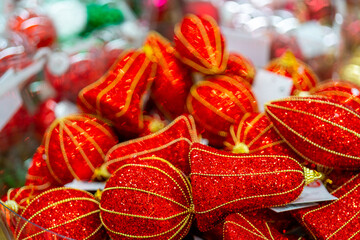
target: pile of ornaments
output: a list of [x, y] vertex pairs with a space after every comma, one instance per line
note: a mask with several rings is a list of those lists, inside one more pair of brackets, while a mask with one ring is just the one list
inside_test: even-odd
[[[265, 113], [260, 113], [251, 86], [256, 71], [251, 63], [241, 55], [228, 53], [224, 39], [215, 21], [207, 16], [187, 15], [175, 28], [174, 45], [157, 33], [149, 33], [142, 49], [124, 51], [108, 72], [97, 81], [82, 89], [76, 101], [83, 112], [55, 120], [47, 130], [29, 168], [24, 187], [10, 190], [3, 200], [5, 204], [33, 223], [61, 235], [75, 239], [185, 239], [190, 230], [207, 239], [314, 239], [360, 239], [360, 200], [360, 177], [356, 171], [360, 170], [360, 88], [353, 84], [337, 81], [319, 84], [311, 69], [288, 52], [268, 65], [267, 70], [287, 77], [293, 83], [292, 96], [285, 99], [271, 101], [265, 105]], [[307, 184], [328, 176], [336, 188], [332, 193], [337, 200], [283, 214], [276, 214], [267, 208], [289, 204], [298, 198]], [[46, 232], [27, 227], [30, 223], [12, 222], [8, 220], [16, 239], [43, 239]], [[73, 180], [106, 181], [105, 189], [94, 194], [63, 186]], [[295, 217], [307, 231], [308, 235], [299, 238], [285, 231], [293, 224], [291, 215]], [[194, 85], [191, 77], [195, 75], [199, 79]], [[201, 138], [208, 140], [210, 147], [203, 144]], [[165, 119], [172, 122], [167, 125]]]

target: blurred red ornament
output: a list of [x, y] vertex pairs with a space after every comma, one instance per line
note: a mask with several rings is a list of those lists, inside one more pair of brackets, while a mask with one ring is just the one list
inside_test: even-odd
[[323, 24], [327, 24], [331, 25], [334, 19], [336, 11], [334, 4], [331, 0], [304, 0], [300, 1], [297, 1], [295, 12], [297, 16], [300, 20], [304, 22], [312, 20], [317, 20], [323, 23]]
[[207, 15], [199, 16], [190, 14], [185, 16], [181, 22], [175, 27], [175, 33], [174, 40], [176, 49], [182, 62], [189, 66], [195, 70], [205, 74], [219, 74], [225, 71], [228, 58], [228, 53], [226, 49], [225, 42], [219, 27], [214, 19]]
[[309, 175], [315, 177], [315, 172], [304, 168], [294, 159], [288, 156], [274, 155], [237, 155], [214, 149], [198, 143], [192, 145], [190, 154], [191, 162], [191, 172], [190, 176], [192, 185], [193, 195], [197, 224], [200, 231], [205, 231], [213, 227], [228, 215], [233, 213], [288, 204], [298, 198], [302, 191], [305, 184], [309, 183]]
[[248, 113], [235, 124], [230, 126], [230, 133], [226, 139], [224, 143], [226, 150], [239, 154], [239, 153], [262, 154], [282, 154], [280, 155], [286, 154], [291, 156], [296, 157], [294, 152], [289, 148], [285, 142], [276, 132], [273, 125], [264, 113]]
[[186, 98], [192, 85], [192, 78], [189, 69], [184, 66], [175, 56], [175, 49], [172, 47], [170, 42], [159, 34], [155, 32], [151, 32], [146, 39], [144, 48], [147, 55], [153, 62], [157, 63], [157, 70], [152, 87], [152, 97], [156, 105], [165, 116], [170, 119], [173, 119], [186, 112]]
[[204, 81], [198, 83], [193, 86], [187, 100], [187, 106], [189, 111], [194, 117], [200, 132], [203, 136], [211, 137], [209, 139], [210, 144], [219, 146], [223, 146], [223, 141], [228, 134], [230, 125], [233, 124], [244, 116], [248, 112], [257, 112], [258, 110], [256, 100], [251, 90], [250, 84], [239, 77], [235, 76], [218, 75], [218, 76], [209, 77]]
[[[35, 224], [43, 228], [72, 239], [87, 239], [91, 240], [106, 239], [107, 236], [99, 217], [99, 204], [90, 193], [84, 191], [68, 188], [55, 188], [44, 192], [35, 197], [24, 210], [21, 216]], [[48, 231], [32, 226], [31, 227], [29, 222], [19, 221], [16, 227], [15, 233], [16, 239], [30, 239], [32, 240], [49, 239]]]
[[123, 49], [116, 45], [118, 44], [113, 44], [116, 40], [112, 41], [114, 42], [109, 42], [104, 45], [103, 48], [103, 54], [106, 60], [106, 70], [110, 70], [112, 66], [113, 65], [115, 64], [121, 55], [124, 50], [125, 49]]
[[295, 37], [293, 36], [286, 35], [282, 34], [273, 34], [272, 37], [271, 42], [270, 59], [277, 58], [281, 57], [284, 54], [288, 51], [291, 51], [297, 59], [302, 60], [304, 59], [304, 57], [297, 41]]
[[193, 208], [190, 183], [184, 174], [164, 159], [153, 156], [154, 157], [137, 158], [129, 160], [117, 170], [107, 182], [104, 191], [102, 192], [100, 208], [101, 212], [100, 216], [103, 224], [113, 240], [133, 238], [138, 239], [144, 238], [149, 239], [183, 239], [190, 229], [193, 218]]
[[78, 97], [78, 104], [86, 113], [94, 113], [111, 121], [117, 129], [121, 135], [132, 136], [140, 134], [144, 126], [143, 117], [143, 111], [145, 96], [151, 84], [155, 69], [150, 61], [143, 52], [139, 51], [130, 50], [123, 53], [119, 59], [106, 74], [97, 81], [81, 90]]
[[109, 150], [106, 156], [106, 161], [103, 167], [106, 167], [110, 174], [115, 172], [120, 166], [124, 164], [124, 160], [130, 159], [136, 157], [156, 156], [167, 159], [172, 164], [188, 175], [190, 173], [189, 158], [189, 151], [191, 143], [197, 141], [197, 137], [196, 130], [193, 118], [190, 116], [180, 116], [167, 126], [158, 132], [139, 138], [118, 144]]
[[9, 18], [8, 22], [8, 26], [10, 30], [26, 35], [29, 41], [32, 46], [36, 46], [37, 48], [46, 47], [51, 47], [55, 42], [57, 38], [56, 30], [51, 20], [48, 16], [42, 14], [33, 9], [20, 9], [16, 12]]
[[291, 148], [306, 160], [319, 166], [340, 169], [355, 169], [360, 167], [360, 143], [359, 139], [360, 135], [360, 116], [356, 112], [325, 97], [292, 97], [267, 103], [265, 106], [266, 113], [273, 123], [275, 128], [279, 134]]
[[216, 20], [217, 21], [219, 21], [219, 12], [218, 8], [210, 1], [196, 0], [194, 1], [186, 1], [184, 10], [185, 14], [189, 14], [202, 15], [206, 14], [206, 15], [210, 16]]
[[239, 76], [251, 84], [252, 84], [255, 76], [256, 71], [254, 66], [250, 60], [239, 54], [235, 53], [230, 53], [229, 56], [227, 66], [225, 73], [227, 75], [235, 75]]
[[293, 81], [293, 87], [291, 93], [293, 95], [298, 95], [302, 93], [300, 92], [306, 91], [310, 91], [314, 87], [315, 87], [319, 80], [315, 74], [311, 69], [311, 68], [301, 61], [295, 58], [295, 56], [290, 51], [286, 51], [282, 56], [271, 61], [265, 68], [267, 70], [283, 76], [288, 77]]
[[358, 113], [360, 113], [360, 87], [354, 83], [342, 81], [329, 81], [325, 82], [321, 82], [318, 86], [311, 90], [311, 94], [315, 95], [319, 95], [328, 97], [328, 98], [341, 103], [352, 109]]
[[93, 116], [82, 114], [77, 114], [55, 120], [47, 130], [44, 136], [43, 142], [45, 149], [45, 154], [44, 158], [48, 172], [50, 173], [51, 181], [62, 185], [70, 182], [74, 180], [88, 180], [92, 179], [96, 168], [100, 166], [104, 163], [105, 155], [110, 148], [117, 144], [117, 139], [111, 128], [105, 123]]

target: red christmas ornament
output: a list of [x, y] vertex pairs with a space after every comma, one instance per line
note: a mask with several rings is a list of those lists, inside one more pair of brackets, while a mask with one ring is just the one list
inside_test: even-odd
[[236, 240], [240, 239], [257, 240], [263, 239], [270, 240], [287, 240], [288, 238], [284, 236], [273, 227], [271, 223], [260, 218], [255, 217], [248, 213], [235, 213], [237, 214], [232, 214], [226, 217], [224, 224], [223, 233], [224, 231], [223, 240]]
[[308, 169], [304, 168], [294, 159], [288, 156], [274, 155], [236, 155], [217, 150], [198, 143], [194, 143], [190, 152], [191, 164], [191, 179], [196, 218], [198, 227], [200, 231], [205, 231], [213, 227], [228, 215], [232, 213], [288, 204], [296, 199], [302, 192], [304, 185], [308, 184], [311, 177], [320, 177], [320, 174]]
[[325, 96], [333, 100], [341, 103], [351, 108], [355, 111], [359, 113], [360, 113], [360, 87], [357, 85], [350, 82], [338, 81], [326, 81], [328, 82], [323, 82], [321, 83], [316, 87], [312, 89], [311, 94]]
[[257, 112], [258, 110], [256, 100], [251, 90], [251, 86], [239, 77], [233, 76], [220, 75], [216, 76], [210, 77], [203, 81], [202, 81], [193, 86], [187, 100], [187, 106], [189, 111], [194, 117], [201, 133], [203, 128], [206, 134], [213, 136], [209, 140], [211, 144], [221, 146], [224, 139], [228, 134], [230, 125], [235, 123], [238, 119], [243, 117], [247, 112]]
[[190, 72], [175, 56], [175, 49], [172, 47], [170, 42], [159, 34], [155, 32], [151, 32], [146, 39], [144, 49], [149, 58], [154, 62], [157, 63], [157, 70], [152, 88], [152, 97], [157, 106], [166, 117], [170, 119], [174, 119], [184, 113], [186, 109], [186, 98], [192, 85], [192, 78]]
[[140, 135], [140, 136], [144, 136], [155, 133], [159, 131], [165, 127], [168, 123], [168, 121], [163, 118], [162, 118], [157, 114], [153, 114], [151, 115], [144, 115], [144, 127], [143, 131]]
[[56, 30], [51, 20], [48, 16], [42, 14], [33, 9], [19, 9], [14, 15], [10, 17], [8, 21], [8, 25], [9, 29], [15, 32], [23, 34], [27, 37], [31, 45], [31, 46], [35, 46], [38, 48], [44, 47], [48, 47], [52, 46], [55, 42], [57, 37]]
[[44, 137], [43, 141], [45, 149], [45, 156], [43, 156], [52, 182], [63, 185], [74, 180], [90, 180], [93, 176], [96, 168], [102, 165], [104, 162], [106, 152], [117, 143], [117, 138], [108, 125], [92, 116], [82, 114], [78, 114], [55, 120], [48, 129]]
[[235, 53], [230, 53], [229, 56], [225, 73], [227, 75], [235, 75], [239, 76], [251, 84], [252, 84], [255, 76], [256, 71], [254, 66], [250, 60], [239, 54]]
[[331, 193], [339, 199], [329, 202], [323, 203], [317, 206], [303, 209], [295, 211], [294, 214], [299, 220], [301, 224], [305, 226], [315, 240], [336, 239], [359, 239], [360, 220], [359, 216], [360, 212], [360, 207], [359, 203], [360, 195], [360, 175], [356, 175], [341, 187]]
[[149, 88], [152, 81], [151, 77], [154, 71], [153, 65], [143, 52], [131, 50], [123, 53], [116, 64], [101, 78], [97, 81], [81, 90], [78, 97], [78, 104], [85, 112], [94, 113], [108, 119], [113, 122], [118, 131], [123, 135], [128, 135], [132, 136], [139, 133], [144, 126], [143, 119], [143, 107], [146, 93]]
[[288, 154], [293, 156], [294, 158], [295, 154], [293, 152], [276, 132], [272, 124], [269, 120], [264, 113], [246, 113], [243, 118], [234, 125], [230, 125], [230, 133], [224, 143], [226, 150], [236, 153], [265, 154]]
[[107, 230], [112, 239], [158, 239], [180, 239], [184, 238], [190, 229], [193, 218], [193, 208], [190, 183], [184, 174], [164, 159], [153, 156], [154, 157], [136, 158], [128, 161], [117, 170], [107, 182], [101, 197], [101, 202], [100, 206], [101, 212], [100, 216], [103, 224]]
[[205, 74], [219, 74], [225, 71], [228, 58], [228, 54], [223, 37], [220, 31], [219, 27], [214, 19], [207, 15], [199, 16], [190, 14], [185, 16], [179, 24], [175, 28], [175, 37], [174, 35], [175, 48], [179, 54], [181, 61], [195, 70]]
[[310, 91], [319, 81], [317, 77], [310, 67], [301, 61], [295, 58], [292, 52], [286, 51], [282, 56], [271, 61], [265, 68], [267, 70], [283, 76], [288, 77], [293, 80], [293, 87], [291, 93], [293, 95], [298, 95], [305, 91]]
[[[21, 216], [35, 224], [43, 228], [72, 239], [89, 239], [93, 240], [108, 239], [99, 217], [99, 204], [90, 193], [76, 189], [66, 188], [54, 188], [40, 194], [34, 198], [24, 210]], [[15, 232], [15, 240], [19, 239], [24, 240], [29, 239], [33, 240], [48, 239], [49, 237], [47, 231], [31, 226], [29, 222], [22, 222], [22, 221], [17, 224]]]
[[124, 164], [124, 160], [130, 159], [136, 157], [155, 156], [167, 159], [168, 161], [188, 175], [190, 172], [189, 159], [188, 155], [190, 146], [192, 142], [198, 142], [194, 121], [191, 116], [180, 116], [167, 126], [161, 130], [153, 134], [118, 144], [109, 150], [106, 156], [106, 161], [101, 170], [107, 169], [109, 173], [114, 173], [120, 166]]
[[360, 167], [360, 152], [359, 154], [360, 144], [359, 140], [360, 134], [360, 116], [352, 110], [324, 97], [291, 97], [284, 99], [270, 102], [265, 105], [266, 113], [273, 123], [275, 128], [279, 134], [291, 148], [306, 160], [319, 166], [340, 169], [355, 169]]

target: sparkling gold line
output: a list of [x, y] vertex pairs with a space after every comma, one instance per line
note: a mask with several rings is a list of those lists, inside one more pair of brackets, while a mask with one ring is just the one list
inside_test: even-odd
[[251, 226], [261, 235], [265, 238], [267, 237], [257, 228], [247, 219], [241, 214], [239, 213], [235, 214], [241, 217]]
[[[253, 127], [260, 119], [261, 118], [265, 115], [263, 114], [258, 114], [248, 125], [245, 130], [244, 135], [244, 141], [247, 137], [248, 132], [253, 128]], [[248, 147], [250, 147], [249, 145]]]
[[[207, 16], [209, 15], [204, 15], [203, 18], [209, 22], [212, 27], [213, 33], [214, 31], [216, 49], [214, 53], [214, 50], [213, 52], [216, 57], [216, 61], [219, 65], [221, 62], [221, 65], [223, 64], [222, 59], [222, 50], [223, 52], [221, 41], [221, 34], [219, 28], [217, 24], [212, 17]], [[219, 70], [223, 71], [224, 70], [226, 68], [222, 69], [222, 65], [221, 67], [220, 65]], [[207, 35], [208, 39], [209, 39], [208, 33]], [[224, 51], [225, 53], [225, 48]], [[226, 62], [227, 64], [227, 59]], [[225, 42], [224, 43], [225, 45]]]
[[281, 173], [292, 172], [297, 172], [302, 174], [303, 176], [304, 172], [299, 170], [294, 170], [288, 169], [290, 170], [282, 170], [271, 172], [263, 172], [253, 173], [235, 174], [220, 174], [202, 173], [195, 173], [193, 172], [189, 175], [191, 176], [195, 175], [209, 177], [234, 177], [249, 176], [264, 175]]
[[[250, 115], [246, 113], [239, 123], [238, 128], [236, 134], [239, 144], [240, 143], [244, 141], [245, 141], [246, 138], [245, 137], [242, 139], [241, 140], [241, 135], [244, 124], [246, 119], [248, 119], [248, 118]], [[246, 116], [248, 117], [245, 117]]]
[[282, 143], [284, 143], [284, 140], [281, 140], [268, 144], [265, 145], [256, 149], [253, 149], [249, 151], [250, 154], [255, 152], [260, 151], [267, 148], [272, 147], [273, 147]]
[[351, 182], [355, 179], [360, 176], [360, 174], [358, 174], [354, 176], [345, 183], [338, 188], [331, 192], [332, 196], [334, 194], [341, 189], [342, 189]]
[[[83, 239], [84, 240], [86, 240], [90, 238], [96, 234], [96, 233], [100, 231], [103, 226], [102, 223], [101, 223], [97, 229], [90, 234], [90, 235]], [[107, 239], [107, 237], [104, 238]]]
[[253, 231], [235, 222], [231, 221], [225, 221], [224, 224], [224, 229], [226, 224], [230, 224], [230, 223], [235, 225], [239, 227], [245, 229], [243, 230], [247, 231], [256, 236], [263, 239], [267, 240], [269, 239], [265, 237], [260, 235]]
[[360, 234], [360, 230], [359, 230], [353, 234], [348, 240], [350, 240], [354, 238], [359, 232]]
[[358, 211], [355, 215], [351, 217], [348, 221], [339, 228], [327, 238], [325, 239], [327, 240], [334, 236], [336, 234], [340, 231], [353, 220], [356, 216], [360, 214], [360, 211]]
[[194, 20], [199, 30], [203, 40], [206, 47], [206, 50], [208, 54], [209, 58], [208, 58], [213, 66], [218, 66], [218, 64], [212, 56], [216, 56], [214, 51], [213, 50], [212, 46], [210, 42], [210, 40], [205, 28], [202, 23], [200, 19], [196, 15], [192, 18], [193, 22]]
[[267, 132], [274, 126], [271, 124], [269, 125], [265, 128], [254, 138], [252, 140], [248, 145], [249, 148]]
[[347, 100], [352, 100], [359, 104], [360, 104], [360, 99], [357, 97], [351, 94], [346, 92], [342, 92], [334, 90], [329, 90], [325, 91], [317, 92], [317, 94], [329, 94], [347, 98]]
[[265, 224], [268, 230], [270, 236], [272, 240], [275, 240], [273, 236], [269, 226], [267, 222], [265, 222]]
[[234, 145], [233, 145], [230, 143], [226, 141], [224, 141], [224, 145], [230, 148], [232, 148], [238, 143], [239, 143], [241, 142], [237, 139], [236, 134], [234, 129], [234, 125], [231, 125], [229, 129], [229, 131], [231, 138], [234, 143]]

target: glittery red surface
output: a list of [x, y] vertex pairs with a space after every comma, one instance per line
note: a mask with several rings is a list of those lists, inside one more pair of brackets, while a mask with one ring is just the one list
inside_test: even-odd
[[[155, 113], [154, 114], [148, 115], [144, 115], [144, 127], [139, 135], [139, 137], [140, 137], [155, 133], [163, 128], [170, 123], [168, 122], [170, 121], [165, 120], [165, 118]], [[157, 124], [159, 124], [159, 126], [154, 127], [154, 123]]]
[[225, 74], [229, 75], [233, 74], [241, 77], [252, 85], [256, 71], [254, 66], [251, 61], [242, 55], [241, 55], [237, 53], [230, 53], [229, 56], [226, 69]]
[[34, 115], [34, 123], [37, 136], [41, 139], [43, 136], [46, 130], [56, 118], [55, 111], [57, 105], [59, 101], [57, 99], [51, 98], [45, 101], [39, 105]]
[[236, 144], [242, 143], [246, 145], [249, 149], [249, 153], [254, 154], [287, 154], [294, 158], [298, 157], [287, 145], [281, 138], [274, 129], [273, 125], [268, 118], [264, 113], [248, 113], [240, 120], [234, 125], [230, 129], [230, 133], [224, 143], [227, 151], [233, 151]]
[[213, 227], [228, 215], [233, 213], [287, 204], [295, 200], [301, 194], [304, 184], [304, 177], [302, 168], [299, 163], [287, 156], [265, 155], [237, 155], [214, 149], [198, 143], [194, 143], [190, 154], [191, 160], [191, 179], [197, 224], [200, 231], [205, 231]]
[[96, 82], [86, 87], [79, 93], [78, 100], [78, 104], [85, 112], [99, 115], [112, 121], [121, 135], [132, 135], [139, 133], [143, 127], [143, 100], [151, 82], [152, 63], [148, 60], [143, 52], [139, 51], [130, 50], [123, 52], [117, 63], [113, 65], [111, 69], [102, 77]]
[[32, 46], [36, 46], [38, 48], [45, 47], [49, 47], [55, 42], [57, 37], [56, 30], [51, 20], [48, 16], [38, 13], [32, 9], [18, 9], [18, 11], [11, 16], [8, 21], [8, 28], [13, 31], [26, 35], [29, 41]]
[[331, 202], [327, 202], [314, 207], [298, 210], [293, 213], [299, 220], [309, 231], [312, 236], [317, 240], [334, 239], [360, 239], [360, 220], [359, 216], [360, 212], [360, 206], [359, 202], [360, 196], [360, 175], [357, 175], [341, 187], [332, 193], [335, 196], [339, 199]]
[[80, 180], [90, 180], [94, 173], [95, 169], [103, 164], [106, 152], [118, 142], [112, 130], [107, 124], [90, 115], [78, 114], [56, 120], [48, 129], [44, 137], [43, 142], [45, 149], [45, 160], [47, 168], [51, 176], [53, 181], [59, 184], [65, 184], [72, 181], [74, 178]]
[[152, 87], [152, 97], [157, 106], [169, 119], [173, 119], [186, 112], [186, 99], [192, 84], [192, 78], [189, 69], [184, 66], [175, 56], [175, 50], [169, 41], [156, 32], [152, 32], [148, 36], [145, 42], [145, 48], [149, 48], [154, 59], [153, 61], [157, 63], [157, 70]]
[[194, 117], [198, 127], [202, 129], [217, 137], [213, 139], [209, 138], [210, 143], [212, 144], [217, 140], [218, 136], [225, 137], [228, 135], [229, 127], [248, 112], [258, 112], [256, 100], [250, 89], [251, 87], [247, 82], [238, 77], [234, 76], [218, 75], [219, 76], [210, 77], [205, 80], [198, 83], [193, 86], [187, 100], [187, 106], [189, 111]]
[[186, 15], [183, 19], [175, 28], [175, 34], [174, 38], [175, 48], [179, 54], [181, 60], [190, 67], [195, 70], [207, 74], [220, 74], [225, 70], [228, 56], [224, 40], [216, 21], [209, 16], [205, 16]]
[[326, 81], [328, 82], [323, 82], [321, 83], [311, 91], [311, 94], [325, 96], [331, 99], [339, 102], [351, 108], [355, 111], [359, 113], [360, 113], [360, 87], [354, 83], [342, 81]]
[[337, 189], [347, 182], [352, 178], [360, 173], [360, 171], [359, 170], [355, 171], [341, 170], [331, 170], [331, 172], [327, 174], [326, 173], [326, 178], [330, 180], [330, 182], [327, 182], [326, 186], [329, 191], [333, 191]]
[[247, 213], [236, 213], [230, 215], [226, 217], [224, 225], [224, 231], [223, 240], [237, 240], [241, 239], [256, 240], [264, 239], [271, 240], [287, 240], [288, 238], [284, 236], [273, 227], [271, 223], [262, 219]]
[[293, 87], [291, 93], [292, 95], [297, 94], [301, 91], [308, 91], [315, 87], [319, 80], [311, 68], [301, 61], [295, 58], [291, 52], [287, 51], [282, 56], [271, 61], [265, 68], [267, 70], [283, 76], [291, 78], [293, 81]]
[[184, 173], [189, 174], [190, 172], [189, 159], [188, 154], [191, 143], [197, 140], [196, 130], [192, 118], [184, 115], [177, 118], [169, 125], [156, 133], [140, 138], [121, 143], [115, 146], [107, 153], [105, 165], [110, 173], [112, 173], [118, 169], [122, 165], [124, 160], [140, 156], [143, 157], [152, 155], [166, 159], [176, 167], [183, 171]]
[[165, 160], [150, 157], [148, 158], [137, 158], [127, 162], [128, 164], [124, 165], [116, 171], [108, 181], [102, 194], [100, 207], [101, 211], [101, 219], [111, 238], [115, 240], [120, 239], [181, 239], [188, 233], [193, 217], [193, 212], [190, 184], [185, 176], [171, 164]]
[[352, 169], [360, 167], [360, 143], [359, 139], [360, 129], [360, 115], [351, 110], [323, 97], [302, 97], [292, 97], [286, 99], [269, 102], [265, 107], [267, 115], [283, 138], [294, 150], [307, 160], [318, 165], [331, 168], [344, 169]]
[[[68, 188], [55, 188], [42, 193], [32, 200], [22, 214], [23, 217], [44, 228], [66, 237], [77, 239], [101, 240], [107, 238], [105, 230], [101, 225], [101, 222], [99, 216], [99, 205], [91, 194], [84, 191]], [[49, 236], [38, 228], [35, 228], [26, 222], [22, 222], [16, 226], [15, 239], [29, 239], [33, 240], [42, 239], [50, 239]]]

